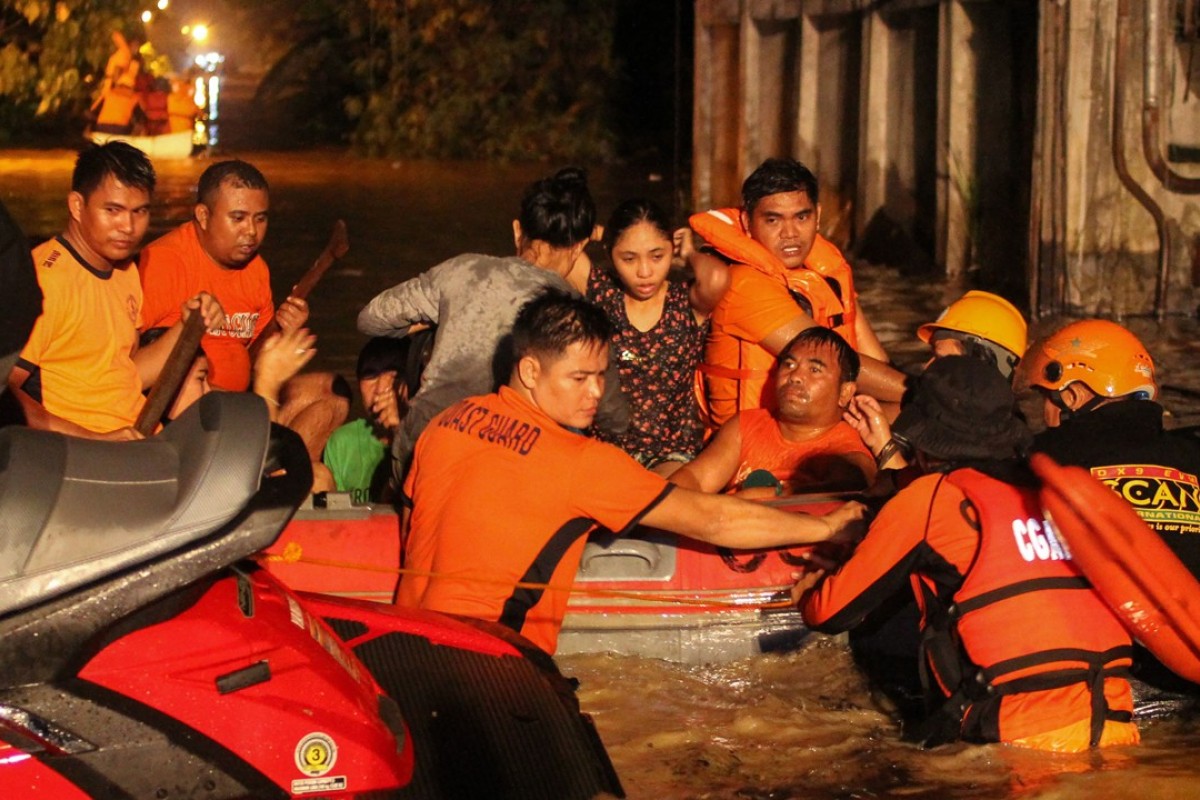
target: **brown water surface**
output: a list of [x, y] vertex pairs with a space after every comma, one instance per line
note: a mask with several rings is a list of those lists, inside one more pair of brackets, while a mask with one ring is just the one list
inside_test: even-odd
[[[581, 705], [593, 714], [630, 797], [657, 800], [693, 798], [1062, 798], [1191, 798], [1200, 796], [1200, 731], [1195, 720], [1145, 723], [1142, 746], [1077, 756], [1056, 756], [997, 746], [950, 746], [929, 752], [901, 743], [895, 719], [875, 701], [840, 640], [815, 637], [799, 652], [707, 667], [683, 666], [655, 660], [601, 655], [560, 658], [564, 672], [581, 679]], [[272, 182], [271, 228], [263, 253], [272, 266], [279, 299], [321, 250], [337, 217], [348, 221], [352, 250], [310, 298], [322, 367], [351, 373], [361, 338], [353, 328], [358, 309], [377, 292], [462, 251], [512, 253], [510, 224], [523, 186], [552, 169], [544, 165], [440, 164], [359, 160], [338, 152], [246, 154]], [[911, 368], [927, 358], [913, 331], [963, 290], [939, 280], [903, 278], [895, 269], [861, 266], [856, 273], [864, 306], [894, 360]], [[63, 151], [0, 151], [0, 197], [31, 238], [44, 239], [62, 229], [73, 154]], [[1164, 326], [1129, 320], [1159, 360], [1161, 382], [1200, 391], [1195, 321], [1175, 320]], [[189, 218], [196, 179], [208, 161], [161, 162], [151, 238]], [[602, 217], [621, 198], [647, 194], [670, 206], [669, 188], [634, 169], [594, 170], [592, 180]], [[1200, 423], [1200, 396], [1176, 391], [1163, 397], [1176, 423]]]

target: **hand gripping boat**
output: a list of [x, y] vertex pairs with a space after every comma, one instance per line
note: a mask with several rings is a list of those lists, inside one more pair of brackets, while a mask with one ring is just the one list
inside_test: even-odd
[[1126, 502], [1080, 467], [1063, 467], [1044, 454], [1033, 455], [1031, 465], [1043, 482], [1041, 501], [1070, 548], [1072, 559], [1124, 624], [1128, 631], [1172, 671], [1189, 681], [1200, 682], [1200, 584], [1160, 538]]
[[271, 544], [311, 485], [308, 456], [295, 434], [270, 425], [264, 404], [251, 394], [213, 393], [154, 438], [134, 443], [94, 442], [20, 428], [0, 430], [0, 756], [0, 786], [5, 800], [89, 798], [277, 798], [498, 797], [587, 798], [603, 792], [621, 796], [621, 786], [589, 720], [580, 714], [571, 688], [544, 656], [529, 658], [516, 638], [435, 614], [408, 614], [375, 605], [298, 595], [243, 558]]

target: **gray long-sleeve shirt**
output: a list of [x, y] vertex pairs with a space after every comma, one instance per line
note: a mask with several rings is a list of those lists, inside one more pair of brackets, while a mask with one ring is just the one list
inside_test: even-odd
[[[433, 351], [420, 386], [392, 444], [399, 478], [407, 469], [417, 438], [434, 416], [462, 398], [489, 393], [508, 381], [511, 365], [509, 334], [520, 306], [547, 286], [578, 294], [562, 277], [519, 258], [466, 254], [449, 259], [414, 278], [378, 294], [358, 315], [358, 330], [368, 336], [404, 337], [411, 326], [420, 323], [437, 325]], [[611, 359], [596, 424], [606, 430], [621, 432], [628, 426], [629, 410], [620, 389], [615, 361]]]

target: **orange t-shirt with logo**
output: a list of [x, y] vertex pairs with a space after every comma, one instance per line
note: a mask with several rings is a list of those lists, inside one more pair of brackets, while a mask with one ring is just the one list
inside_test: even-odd
[[180, 319], [182, 304], [203, 290], [216, 297], [225, 312], [224, 320], [217, 334], [206, 333], [201, 343], [210, 365], [209, 381], [215, 388], [232, 391], [246, 391], [250, 386], [251, 362], [248, 349], [274, 316], [269, 270], [265, 261], [257, 255], [242, 269], [228, 269], [221, 266], [204, 251], [197, 237], [196, 222], [189, 221], [150, 244], [141, 251], [140, 270], [144, 294], [143, 329], [171, 326]]
[[571, 588], [588, 534], [599, 527], [620, 532], [632, 526], [673, 488], [663, 479], [646, 470], [619, 449], [565, 429], [514, 390], [503, 386], [498, 393], [464, 399], [435, 417], [419, 439], [404, 490], [413, 507], [403, 566], [415, 573], [401, 576], [397, 604], [501, 622], [553, 654], [568, 599], [568, 592], [516, 586], [525, 582]]
[[132, 358], [137, 342], [142, 303], [142, 291], [136, 266], [131, 262], [107, 272], [94, 269], [60, 236], [33, 248], [32, 256], [44, 298], [43, 310], [17, 362], [32, 375], [22, 388], [51, 413], [100, 434], [134, 425], [144, 402], [141, 380]]
[[[840, 489], [865, 488], [874, 478], [875, 468], [873, 456], [857, 432], [844, 421], [840, 421], [824, 434], [809, 440], [794, 442], [784, 438], [778, 422], [766, 408], [741, 411], [737, 417], [741, 441], [739, 464], [731, 488], [737, 489], [751, 471], [762, 469], [771, 472], [785, 487], [786, 492], [791, 493], [833, 486]], [[855, 472], [860, 476], [859, 485], [853, 485]]]

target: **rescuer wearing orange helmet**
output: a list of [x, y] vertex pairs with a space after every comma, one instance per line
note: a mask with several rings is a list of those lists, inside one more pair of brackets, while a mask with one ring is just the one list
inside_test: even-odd
[[[1090, 468], [1091, 474], [1126, 499], [1194, 575], [1200, 574], [1200, 448], [1189, 438], [1164, 430], [1153, 359], [1137, 336], [1111, 321], [1091, 319], [1069, 324], [1032, 346], [1019, 369], [1018, 385], [1032, 388], [1045, 398], [1044, 417], [1048, 428], [1035, 438], [1034, 450], [1046, 453], [1060, 463]], [[1170, 674], [1146, 653], [1139, 653], [1133, 674], [1154, 686], [1196, 694], [1200, 688]]]

